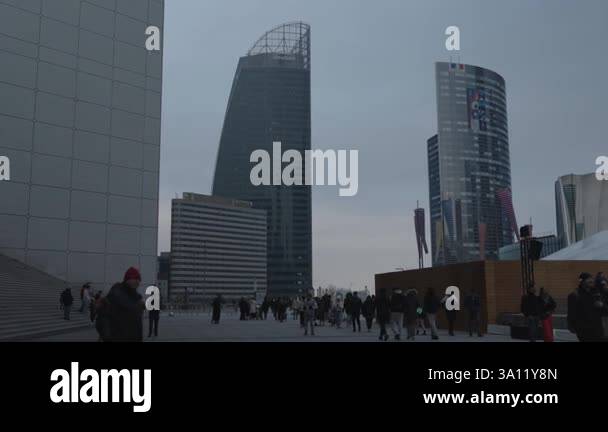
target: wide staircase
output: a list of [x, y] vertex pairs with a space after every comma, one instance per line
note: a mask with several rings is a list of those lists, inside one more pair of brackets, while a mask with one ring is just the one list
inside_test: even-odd
[[18, 261], [0, 254], [0, 341], [24, 341], [46, 336], [69, 332], [90, 326], [87, 313], [81, 314], [78, 310], [80, 306], [80, 295], [79, 288], [71, 287], [74, 300], [70, 321], [63, 320], [63, 312], [60, 308], [59, 299], [61, 293], [67, 286], [66, 282], [33, 268]]

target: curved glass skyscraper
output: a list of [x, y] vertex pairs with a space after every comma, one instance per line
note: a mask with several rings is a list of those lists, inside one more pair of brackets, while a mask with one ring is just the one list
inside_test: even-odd
[[252, 202], [254, 207], [266, 210], [268, 217], [268, 290], [270, 295], [296, 295], [312, 286], [311, 186], [253, 186], [250, 179], [250, 172], [254, 165], [249, 159], [255, 150], [264, 150], [273, 155], [273, 142], [282, 142], [282, 151], [293, 150], [301, 152], [303, 161], [305, 151], [311, 149], [310, 42], [310, 27], [302, 23], [288, 23], [280, 26], [264, 34], [247, 54], [239, 60], [229, 100], [217, 159], [213, 190], [213, 194]]
[[513, 242], [513, 233], [517, 231], [511, 196], [511, 180], [505, 81], [500, 75], [490, 70], [475, 66], [450, 63], [436, 63], [436, 74], [438, 118], [438, 134], [428, 140], [429, 173], [433, 264], [438, 265], [498, 258], [498, 249]]

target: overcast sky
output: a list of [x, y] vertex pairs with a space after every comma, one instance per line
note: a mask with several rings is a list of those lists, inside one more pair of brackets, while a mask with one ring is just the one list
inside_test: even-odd
[[312, 25], [312, 147], [322, 149], [359, 149], [359, 194], [353, 198], [342, 198], [335, 187], [313, 187], [313, 246], [315, 287], [331, 283], [346, 288], [373, 287], [374, 274], [418, 265], [412, 214], [418, 200], [428, 210], [426, 140], [436, 132], [434, 62], [449, 60], [444, 33], [447, 26], [458, 25], [462, 31], [461, 62], [493, 69], [506, 79], [514, 202], [519, 224], [532, 219], [537, 233], [555, 232], [554, 182], [561, 174], [594, 172], [596, 157], [608, 154], [607, 124], [608, 112], [608, 0], [509, 0], [443, 1], [414, 0], [165, 0], [164, 82], [159, 235], [159, 250], [170, 249], [170, 202], [177, 192], [210, 193], [224, 114], [237, 62], [264, 32], [284, 22], [300, 20]]

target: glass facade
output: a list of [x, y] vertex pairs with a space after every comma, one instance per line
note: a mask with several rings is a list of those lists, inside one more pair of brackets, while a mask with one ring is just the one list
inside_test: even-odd
[[265, 150], [272, 155], [273, 142], [281, 141], [283, 151], [294, 150], [301, 152], [303, 161], [305, 151], [311, 149], [310, 45], [310, 27], [301, 23], [284, 24], [266, 33], [239, 62], [228, 104], [217, 160], [213, 190], [213, 195], [235, 198], [252, 202], [256, 208], [266, 210], [268, 217], [268, 291], [270, 295], [295, 295], [312, 287], [312, 240], [311, 217], [311, 186], [253, 186], [250, 180], [250, 172], [254, 165], [250, 161], [251, 154], [256, 150]]
[[490, 70], [474, 66], [449, 63], [436, 63], [436, 76], [438, 117], [438, 134], [428, 141], [428, 152], [433, 262], [434, 266], [485, 259], [496, 260], [500, 248], [513, 242], [513, 229], [498, 196], [499, 192], [511, 188], [510, 162], [505, 81], [501, 76]]
[[555, 184], [556, 218], [557, 231], [558, 237], [563, 247], [567, 247], [586, 239], [601, 231], [608, 230], [608, 181], [598, 181], [595, 174], [579, 175], [570, 174], [559, 178]]
[[13, 257], [75, 285], [91, 280], [95, 289], [105, 289], [121, 279], [128, 266], [139, 266], [145, 283], [155, 283], [156, 273], [162, 72], [162, 50], [148, 52], [145, 47], [147, 26], [154, 25], [163, 30], [164, 0], [0, 0], [0, 155], [9, 156], [11, 163], [11, 180], [0, 182], [0, 253]]

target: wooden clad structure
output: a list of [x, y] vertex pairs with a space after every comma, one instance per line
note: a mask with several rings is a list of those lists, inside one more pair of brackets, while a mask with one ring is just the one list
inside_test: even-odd
[[[442, 297], [449, 286], [457, 286], [461, 291], [461, 303], [472, 288], [476, 288], [482, 300], [482, 325], [485, 330], [488, 324], [499, 324], [502, 314], [520, 313], [520, 304], [522, 292], [521, 283], [521, 267], [519, 261], [486, 261], [456, 264], [447, 266], [417, 270], [379, 274], [375, 276], [375, 293], [384, 288], [390, 293], [395, 287], [404, 290], [412, 288], [417, 289], [421, 303], [427, 288], [432, 287], [438, 296]], [[595, 274], [602, 271], [608, 274], [608, 261], [540, 261], [535, 263], [535, 281], [538, 288], [545, 287], [558, 303], [558, 312], [566, 313], [567, 296], [577, 287], [579, 275], [584, 272]], [[457, 317], [457, 329], [466, 329], [466, 314], [463, 310]], [[439, 313], [440, 325], [445, 328], [445, 314]]]

